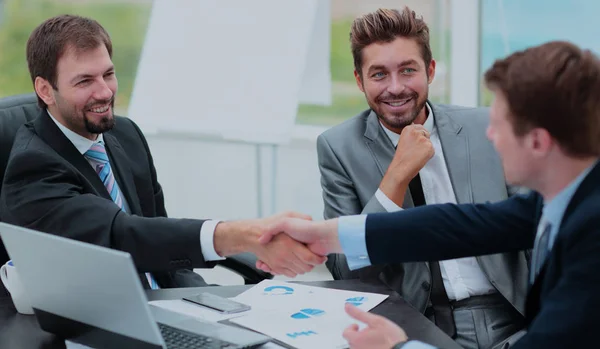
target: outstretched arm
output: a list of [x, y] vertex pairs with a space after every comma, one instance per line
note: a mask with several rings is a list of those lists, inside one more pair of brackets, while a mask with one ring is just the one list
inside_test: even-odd
[[[299, 241], [306, 243], [313, 252], [322, 255], [330, 253], [344, 253], [348, 254], [347, 250], [359, 250], [360, 244], [368, 251], [368, 257], [372, 264], [387, 263], [398, 263], [435, 260], [441, 260], [527, 249], [533, 246], [535, 227], [535, 216], [541, 206], [541, 199], [538, 194], [533, 193], [526, 196], [519, 196], [497, 203], [470, 205], [430, 205], [397, 212], [345, 217], [321, 222], [311, 222], [291, 219], [283, 220], [270, 228], [261, 238], [261, 242], [266, 243], [275, 235], [284, 232]], [[345, 224], [352, 220], [352, 224]]]

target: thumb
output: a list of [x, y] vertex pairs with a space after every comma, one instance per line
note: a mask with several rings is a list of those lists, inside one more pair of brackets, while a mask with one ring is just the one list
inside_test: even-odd
[[290, 212], [285, 215], [286, 217], [295, 218], [312, 221], [312, 217], [310, 215], [297, 212]]
[[283, 222], [280, 220], [276, 222], [267, 226], [263, 233], [259, 238], [258, 240], [260, 244], [266, 244], [272, 240], [274, 236], [278, 235], [279, 233], [284, 231], [283, 226]]
[[377, 315], [366, 312], [353, 305], [346, 303], [345, 308], [346, 313], [353, 318], [366, 324], [369, 326], [373, 326], [379, 321], [380, 317]]

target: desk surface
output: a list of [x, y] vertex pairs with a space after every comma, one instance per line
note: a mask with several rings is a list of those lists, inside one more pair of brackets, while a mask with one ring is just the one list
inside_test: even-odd
[[[404, 328], [410, 338], [418, 339], [445, 349], [461, 348], [432, 323], [403, 300], [400, 296], [383, 286], [368, 285], [355, 280], [340, 281], [304, 282], [301, 284], [339, 289], [387, 294], [391, 296], [370, 312], [385, 316]], [[53, 335], [42, 331], [37, 323], [35, 316], [27, 316], [16, 313], [10, 297], [0, 297], [0, 348], [18, 349], [25, 348], [65, 348], [64, 340], [60, 339]], [[209, 289], [214, 293], [227, 297], [234, 297], [252, 286], [215, 286], [213, 287], [170, 289], [147, 291], [148, 300], [175, 299]]]

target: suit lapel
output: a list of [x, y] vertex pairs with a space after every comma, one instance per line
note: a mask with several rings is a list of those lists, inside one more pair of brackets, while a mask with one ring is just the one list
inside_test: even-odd
[[[566, 239], [566, 234], [573, 232], [573, 229], [565, 230], [565, 225], [569, 223], [574, 213], [582, 204], [585, 200], [589, 198], [590, 193], [595, 191], [598, 185], [598, 178], [600, 178], [600, 162], [598, 162], [587, 175], [583, 180], [571, 199], [563, 215], [559, 229], [552, 248], [549, 252], [543, 265], [529, 290], [526, 302], [527, 317], [526, 320], [529, 324], [540, 310], [540, 302], [543, 292], [545, 277], [553, 261], [553, 257], [560, 245], [562, 240]], [[543, 205], [540, 198], [536, 228], [541, 218]]]
[[129, 163], [129, 159], [117, 139], [109, 133], [104, 133], [104, 138], [112, 169], [121, 190], [126, 198], [131, 214], [142, 215], [142, 211], [136, 189], [135, 183], [132, 175], [132, 171]]
[[100, 178], [96, 172], [85, 158], [77, 149], [73, 144], [63, 133], [58, 127], [45, 110], [43, 110], [38, 118], [35, 119], [33, 125], [38, 136], [42, 139], [61, 156], [72, 165], [85, 177], [100, 196], [109, 200], [112, 200]]
[[[429, 290], [423, 290], [422, 285], [430, 283], [429, 270], [428, 262], [416, 262], [415, 263], [393, 264], [387, 264], [381, 267], [381, 271], [378, 277], [383, 283], [403, 296], [411, 304], [416, 307], [419, 311], [424, 312], [428, 304], [429, 294]], [[375, 113], [371, 111], [366, 120], [366, 129], [364, 135], [364, 140], [376, 163], [381, 176], [378, 180], [381, 181], [393, 158], [396, 150], [392, 142], [383, 130]], [[415, 207], [409, 190], [407, 190], [402, 207], [407, 208]], [[424, 291], [415, 292], [416, 289]]]
[[[376, 114], [372, 110], [367, 118], [366, 125], [366, 129], [364, 134], [366, 146], [370, 151], [376, 163], [381, 176], [380, 180], [382, 179], [390, 164], [394, 156], [396, 150], [392, 142], [385, 133], [380, 124]], [[402, 207], [405, 208], [413, 207], [414, 205], [409, 191], [407, 190]]]
[[443, 109], [430, 103], [435, 119], [436, 126], [439, 136], [450, 178], [457, 202], [459, 204], [472, 202], [473, 198], [470, 180], [470, 167], [468, 142], [465, 135], [461, 133], [463, 127], [454, 121]]

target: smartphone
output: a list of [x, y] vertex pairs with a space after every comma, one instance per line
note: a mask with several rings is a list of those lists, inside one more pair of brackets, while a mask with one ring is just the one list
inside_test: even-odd
[[252, 308], [248, 305], [241, 303], [219, 296], [209, 293], [202, 293], [195, 295], [191, 296], [182, 298], [183, 300], [205, 307], [212, 309], [224, 314], [229, 314], [241, 312], [246, 311]]

